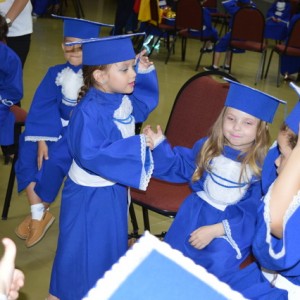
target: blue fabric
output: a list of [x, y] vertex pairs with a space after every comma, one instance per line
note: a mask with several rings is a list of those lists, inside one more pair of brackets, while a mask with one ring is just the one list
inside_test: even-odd
[[[285, 7], [283, 11], [281, 11], [282, 15], [280, 17], [276, 15], [277, 11], [277, 2], [283, 2], [281, 1], [275, 1], [270, 7], [267, 12], [266, 16], [266, 20], [264, 37], [267, 39], [273, 39], [279, 41], [281, 41], [285, 39], [287, 35], [288, 31], [288, 25], [291, 15], [291, 5], [287, 0], [285, 3]], [[280, 21], [276, 21], [272, 20], [272, 17], [278, 19], [280, 19]]]
[[232, 288], [244, 294], [248, 299], [288, 299], [287, 291], [272, 287], [265, 277], [261, 273], [261, 267], [277, 272], [296, 285], [300, 285], [300, 258], [299, 247], [300, 237], [298, 233], [300, 218], [300, 211], [299, 206], [288, 220], [285, 228], [284, 229], [284, 239], [279, 239], [271, 235], [271, 243], [275, 253], [279, 253], [284, 246], [286, 252], [279, 258], [275, 258], [270, 255], [269, 245], [266, 241], [267, 233], [266, 221], [263, 216], [264, 210], [264, 203], [262, 203], [258, 211], [258, 221], [256, 227], [256, 233], [253, 242], [253, 252], [257, 262], [250, 265], [241, 271], [231, 274], [227, 282]]
[[35, 13], [39, 16], [45, 14], [47, 12], [47, 8], [51, 5], [55, 5], [60, 3], [60, 0], [34, 0], [33, 3], [33, 13]]
[[227, 279], [227, 282], [233, 289], [238, 291], [244, 295], [247, 299], [256, 300], [270, 300], [274, 299], [279, 300], [288, 300], [288, 295], [287, 291], [273, 287], [267, 279], [263, 276], [259, 266], [256, 261], [248, 266], [243, 269], [229, 275], [230, 279]]
[[298, 101], [291, 112], [290, 112], [288, 116], [286, 117], [285, 122], [292, 131], [297, 135], [298, 135], [300, 119], [300, 102]]
[[275, 146], [270, 149], [269, 150], [264, 160], [264, 162], [262, 170], [262, 184], [263, 194], [266, 194], [270, 186], [274, 181], [277, 177], [277, 169], [275, 164], [275, 160], [280, 156], [280, 152], [278, 148], [277, 141]]
[[136, 55], [133, 47], [131, 38], [135, 35], [142, 35], [142, 33], [136, 33], [136, 34], [113, 36], [102, 38], [90, 40], [86, 40], [82, 41], [83, 53], [83, 65], [103, 65], [115, 63], [128, 60], [134, 59]]
[[20, 102], [23, 96], [23, 80], [22, 65], [20, 60], [16, 53], [4, 43], [0, 41], [0, 145], [10, 145], [14, 143], [14, 127], [15, 119], [13, 113], [10, 113], [9, 106]]
[[[250, 265], [244, 269], [230, 275], [227, 281], [232, 288], [237, 290], [244, 294], [244, 296], [250, 299], [288, 299], [287, 292], [277, 288], [272, 287], [266, 278], [262, 274], [261, 267], [279, 273], [296, 285], [300, 285], [300, 258], [299, 247], [300, 237], [298, 233], [300, 218], [300, 210], [298, 206], [288, 219], [284, 231], [282, 240], [271, 235], [270, 237], [272, 248], [277, 255], [285, 247], [285, 252], [281, 257], [275, 258], [270, 254], [269, 245], [266, 240], [268, 235], [266, 222], [269, 221], [264, 219], [264, 213], [265, 205], [263, 201], [258, 210], [257, 216], [258, 216], [252, 248], [257, 262]], [[262, 179], [264, 194], [277, 177], [274, 161], [280, 154], [277, 144], [269, 150], [265, 160], [262, 172]]]
[[[210, 12], [207, 8], [203, 7], [203, 27], [206, 29], [203, 29], [202, 36], [205, 37], [212, 37], [212, 41], [217, 41], [218, 39], [218, 34], [217, 30], [213, 27], [211, 17]], [[197, 31], [189, 31], [193, 34], [191, 35], [199, 36], [201, 32]]]
[[[298, 57], [289, 56], [285, 55], [282, 55], [281, 58], [280, 72], [283, 76], [286, 73], [291, 74], [298, 73], [300, 69], [300, 58]], [[289, 24], [288, 31], [288, 35], [289, 35], [294, 24], [300, 17], [300, 14], [295, 14], [291, 19]]]
[[216, 288], [210, 286], [196, 277], [154, 249], [141, 263], [126, 279], [114, 293], [110, 298], [110, 300], [121, 300], [128, 299], [128, 294], [130, 299], [137, 300], [141, 299], [146, 300], [174, 299], [181, 300], [194, 299], [196, 294], [199, 299], [219, 299], [217, 300], [228, 299]]
[[267, 122], [272, 123], [274, 117], [280, 102], [285, 104], [286, 103], [272, 96], [261, 91], [239, 83], [231, 80], [227, 80], [230, 82], [230, 87], [225, 102], [225, 106], [231, 107], [242, 111], [247, 113], [259, 119]]
[[[32, 182], [36, 182], [35, 192], [46, 202], [50, 203], [54, 201], [58, 193], [64, 178], [70, 166], [72, 159], [68, 151], [67, 141], [65, 137], [66, 127], [63, 128], [61, 118], [69, 120], [71, 112], [74, 106], [69, 106], [62, 102], [64, 96], [62, 92], [62, 86], [56, 84], [56, 80], [58, 73], [67, 68], [71, 69], [76, 73], [81, 70], [81, 66], [73, 66], [68, 63], [50, 67], [36, 91], [26, 120], [24, 133], [20, 136], [19, 147], [19, 156], [15, 166], [19, 192], [26, 188]], [[43, 162], [42, 169], [39, 171], [37, 167], [37, 140], [42, 140], [46, 141], [48, 148], [49, 160]], [[25, 141], [25, 137], [32, 137], [36, 141]]]
[[271, 235], [271, 241], [272, 247], [276, 253], [280, 252], [284, 246], [285, 248], [285, 253], [282, 257], [275, 259], [270, 254], [269, 245], [266, 241], [267, 231], [266, 221], [263, 215], [263, 210], [264, 206], [262, 205], [258, 215], [259, 217], [255, 237], [253, 243], [253, 252], [258, 261], [261, 266], [267, 269], [276, 271], [295, 284], [300, 285], [300, 255], [299, 251], [300, 235], [298, 234], [298, 230], [300, 223], [300, 211], [299, 206], [288, 220], [283, 232], [284, 238], [280, 239]]
[[[204, 174], [200, 180], [190, 185], [194, 192], [186, 198], [180, 208], [172, 224], [165, 237], [165, 242], [169, 243], [172, 247], [181, 251], [184, 255], [189, 257], [197, 264], [201, 265], [220, 279], [224, 280], [227, 274], [239, 269], [241, 262], [249, 255], [255, 226], [257, 206], [259, 205], [261, 194], [261, 183], [254, 178], [242, 199], [237, 203], [233, 205], [229, 205], [224, 211], [218, 209], [209, 204], [197, 195], [196, 192], [204, 190], [205, 181], [207, 174]], [[153, 150], [155, 166], [153, 176], [160, 179], [178, 183], [189, 182], [196, 167], [195, 162], [198, 154], [205, 140], [201, 139], [196, 143], [192, 149], [181, 147], [177, 147], [171, 148], [166, 140]], [[237, 252], [227, 240], [223, 238], [216, 238], [207, 246], [203, 249], [199, 250], [190, 245], [188, 241], [192, 232], [199, 227], [219, 223], [227, 219], [231, 232], [232, 238], [237, 245], [241, 253], [241, 257], [237, 259]], [[241, 152], [225, 146], [223, 155], [235, 161]]]
[[[149, 171], [151, 151], [142, 143], [140, 135], [134, 135], [124, 139], [113, 120], [114, 111], [120, 106], [124, 95], [116, 94], [107, 94], [95, 89], [91, 88], [74, 110], [68, 128], [68, 142], [72, 156], [78, 165], [88, 173], [97, 175], [117, 183], [115, 185], [102, 187], [92, 187], [79, 185], [67, 178], [63, 191], [60, 215], [60, 230], [57, 250], [53, 266], [50, 288], [50, 293], [61, 299], [68, 300], [81, 299], [96, 282], [127, 250], [127, 210], [128, 186], [139, 188], [142, 174]], [[138, 74], [134, 93], [129, 96], [133, 106], [133, 112], [136, 122], [143, 122], [157, 105], [158, 101], [158, 88], [156, 72], [152, 72], [144, 74]]]

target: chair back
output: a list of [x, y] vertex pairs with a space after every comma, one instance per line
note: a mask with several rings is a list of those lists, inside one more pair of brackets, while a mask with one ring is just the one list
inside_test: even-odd
[[211, 127], [217, 118], [223, 107], [227, 95], [229, 84], [216, 79], [210, 75], [215, 75], [229, 78], [236, 81], [236, 79], [223, 72], [203, 72], [197, 74], [189, 79], [182, 87], [178, 93], [172, 108], [165, 132], [168, 139], [172, 146], [179, 146], [192, 147], [197, 140], [207, 135]]
[[295, 55], [298, 56], [299, 56], [300, 43], [300, 17], [299, 19], [295, 21], [289, 35], [287, 40], [285, 49], [283, 54], [287, 52], [289, 52], [289, 56], [293, 54], [293, 49], [290, 48], [297, 48], [299, 49], [295, 49]]
[[296, 15], [299, 11], [299, 6], [300, 2], [299, 4], [300, 1], [298, 0], [290, 0], [291, 8], [291, 18], [295, 13]]
[[234, 14], [233, 19], [231, 34], [231, 40], [241, 40], [260, 43], [263, 48], [264, 38], [265, 22], [265, 18], [261, 11], [256, 8], [250, 7], [241, 8]]
[[175, 25], [177, 30], [186, 29], [193, 29], [197, 30], [202, 31], [203, 23], [203, 13], [202, 8], [198, 0], [179, 0], [177, 4], [176, 15]]
[[217, 0], [208, 0], [202, 5], [205, 7], [211, 10], [216, 10], [217, 12], [217, 8], [218, 4]]

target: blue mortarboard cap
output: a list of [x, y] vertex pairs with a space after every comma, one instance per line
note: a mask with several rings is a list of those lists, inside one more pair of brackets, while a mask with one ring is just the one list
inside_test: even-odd
[[66, 37], [80, 38], [81, 39], [95, 38], [99, 37], [100, 31], [102, 27], [109, 27], [113, 28], [115, 26], [114, 25], [95, 22], [83, 19], [67, 17], [64, 16], [52, 15], [53, 17], [58, 18], [63, 20], [63, 36]]
[[267, 122], [272, 123], [275, 114], [279, 104], [286, 104], [286, 102], [278, 99], [272, 96], [262, 92], [258, 90], [234, 81], [224, 78], [224, 80], [230, 82], [230, 86], [225, 103], [225, 106], [231, 107], [240, 110], [258, 118], [259, 119]]
[[[206, 271], [203, 267], [194, 263], [190, 258], [186, 257], [180, 252], [171, 248], [167, 243], [160, 241], [149, 233], [145, 232], [138, 242], [134, 244], [118, 262], [112, 266], [88, 293], [82, 300], [121, 300], [128, 299], [128, 295], [133, 299], [152, 299], [159, 300], [172, 299], [181, 300], [192, 299], [245, 300], [242, 294], [231, 289], [231, 287]], [[134, 285], [134, 293], [131, 292]]]
[[[294, 108], [292, 110], [289, 114], [285, 120], [285, 122], [292, 131], [297, 135], [298, 135], [300, 118], [300, 102], [298, 101]], [[300, 87], [291, 82], [290, 85], [296, 92], [300, 98]]]
[[83, 65], [104, 65], [134, 59], [136, 55], [132, 44], [131, 37], [138, 35], [146, 35], [143, 33], [138, 33], [136, 34], [120, 35], [116, 36], [112, 36], [101, 38], [95, 38], [78, 41], [79, 42], [66, 43], [66, 45], [82, 44], [83, 58]]

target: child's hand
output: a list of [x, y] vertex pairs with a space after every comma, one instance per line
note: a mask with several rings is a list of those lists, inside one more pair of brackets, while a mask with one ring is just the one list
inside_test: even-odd
[[164, 137], [162, 130], [160, 126], [161, 125], [157, 125], [157, 132], [155, 133], [152, 129], [150, 125], [147, 125], [143, 130], [143, 132], [146, 136], [147, 138], [151, 139], [152, 147], [151, 149], [154, 149], [157, 145]]
[[200, 227], [191, 233], [191, 235], [189, 241], [192, 246], [199, 250], [204, 248], [215, 238], [219, 236], [224, 235], [224, 229], [222, 223], [218, 223], [218, 224]]
[[152, 64], [153, 66], [153, 62], [149, 61], [149, 59], [147, 55], [147, 51], [148, 50], [144, 49], [136, 56], [136, 62], [138, 65], [138, 70], [147, 70]]
[[37, 158], [38, 170], [40, 170], [42, 166], [43, 162], [43, 160], [47, 160], [49, 159], [48, 154], [48, 147], [45, 141], [38, 141], [38, 153]]

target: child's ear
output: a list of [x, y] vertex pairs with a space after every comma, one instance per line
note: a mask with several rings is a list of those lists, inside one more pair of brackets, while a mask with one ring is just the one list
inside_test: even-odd
[[107, 82], [107, 79], [106, 72], [105, 72], [102, 70], [95, 70], [93, 73], [94, 78], [97, 83], [103, 85]]
[[61, 46], [64, 53], [65, 51], [65, 47], [64, 43], [61, 43]]

